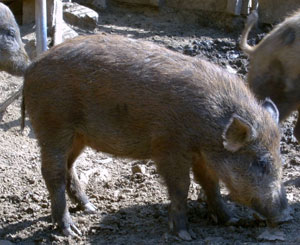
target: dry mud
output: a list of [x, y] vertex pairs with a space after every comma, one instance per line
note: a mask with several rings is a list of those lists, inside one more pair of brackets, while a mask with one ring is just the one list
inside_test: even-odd
[[[222, 226], [210, 214], [202, 197], [201, 188], [195, 183], [191, 182], [188, 204], [188, 218], [192, 229], [196, 235], [196, 239], [191, 242], [181, 241], [168, 233], [167, 218], [168, 201], [166, 189], [159, 177], [152, 162], [137, 162], [126, 159], [116, 159], [87, 148], [77, 160], [78, 174], [92, 203], [97, 207], [98, 213], [89, 215], [77, 210], [69, 201], [73, 219], [83, 234], [80, 238], [64, 238], [51, 221], [48, 193], [41, 175], [39, 149], [33, 132], [27, 118], [25, 131], [20, 134], [20, 100], [16, 100], [0, 117], [0, 244], [119, 244], [265, 244], [300, 244], [299, 228], [300, 212], [300, 183], [299, 172], [300, 168], [299, 145], [291, 134], [297, 115], [293, 115], [281, 125], [282, 131], [281, 153], [284, 160], [284, 181], [292, 214], [291, 220], [274, 229], [267, 228], [264, 221], [253, 218], [253, 211], [230, 202], [223, 187], [222, 191], [229, 207], [241, 220], [236, 226]], [[183, 24], [182, 19], [176, 19], [172, 13], [159, 13], [146, 9], [135, 11], [114, 8], [100, 13], [100, 21], [96, 32], [115, 33], [134, 38], [149, 40], [179, 52], [208, 59], [244, 77], [247, 71], [248, 61], [236, 46], [240, 31], [228, 33], [225, 30], [190, 24]], [[1, 72], [0, 77], [0, 98], [1, 102], [22, 84], [22, 79]], [[262, 35], [251, 38], [254, 44]], [[77, 29], [80, 34], [89, 34], [85, 31]]]

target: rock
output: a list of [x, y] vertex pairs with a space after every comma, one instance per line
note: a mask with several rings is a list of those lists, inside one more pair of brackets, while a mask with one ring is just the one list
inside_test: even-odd
[[[23, 41], [25, 44], [25, 49], [31, 60], [32, 60], [37, 56], [36, 49], [36, 42], [35, 33], [33, 32], [30, 33], [22, 37]], [[79, 35], [78, 34], [75, 30], [74, 30], [67, 24], [64, 22], [62, 22], [60, 27], [62, 34], [62, 41], [73, 38]], [[48, 38], [47, 44], [48, 48], [51, 43], [51, 38]]]
[[84, 189], [86, 187], [89, 181], [89, 180], [92, 176], [97, 174], [97, 180], [100, 180], [105, 183], [111, 180], [111, 175], [108, 171], [107, 168], [101, 166], [96, 168], [95, 168], [85, 171], [80, 171], [78, 175], [78, 177]]
[[226, 65], [226, 70], [230, 73], [235, 74], [238, 72], [236, 70], [229, 65]]
[[63, 13], [64, 19], [68, 24], [92, 30], [96, 28], [98, 20], [98, 13], [91, 9], [76, 3], [64, 3], [64, 15]]
[[133, 166], [132, 167], [132, 173], [133, 175], [139, 173], [144, 175], [146, 171], [146, 169], [144, 165], [135, 165]]
[[74, 38], [74, 37], [78, 36], [78, 33], [69, 26], [64, 22], [62, 24], [63, 41], [67, 40], [68, 39]]

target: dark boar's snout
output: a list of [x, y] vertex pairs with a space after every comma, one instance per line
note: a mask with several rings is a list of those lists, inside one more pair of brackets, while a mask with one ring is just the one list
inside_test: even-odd
[[[288, 203], [283, 185], [281, 185], [278, 189], [274, 188], [274, 191], [272, 192], [270, 197], [265, 202], [261, 202], [261, 200], [254, 199], [252, 202], [252, 206], [254, 210], [265, 216], [267, 220], [268, 225], [272, 227], [276, 226], [281, 223], [285, 220], [289, 213], [288, 207]], [[272, 204], [270, 205], [267, 204]]]

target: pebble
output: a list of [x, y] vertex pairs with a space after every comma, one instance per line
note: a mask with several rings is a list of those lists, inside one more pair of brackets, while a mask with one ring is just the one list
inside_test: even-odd
[[132, 166], [132, 173], [133, 175], [137, 173], [140, 173], [144, 175], [146, 173], [146, 169], [144, 165], [136, 165]]

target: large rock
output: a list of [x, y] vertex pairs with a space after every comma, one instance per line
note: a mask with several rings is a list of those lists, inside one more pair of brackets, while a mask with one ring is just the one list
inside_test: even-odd
[[162, 4], [163, 0], [115, 0], [118, 2], [122, 2], [126, 3], [133, 4], [148, 5], [158, 7]]
[[80, 27], [80, 28], [84, 28], [92, 30], [97, 27], [98, 17], [98, 13], [91, 9], [76, 3], [64, 3], [64, 11], [63, 13], [64, 19], [68, 24]]

